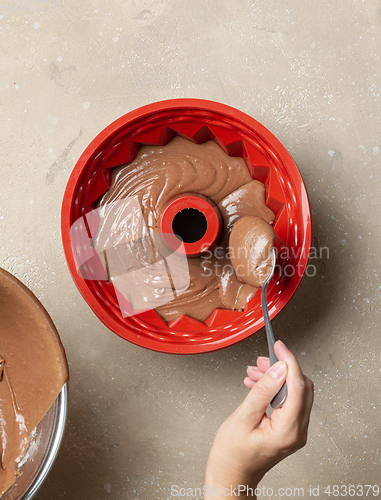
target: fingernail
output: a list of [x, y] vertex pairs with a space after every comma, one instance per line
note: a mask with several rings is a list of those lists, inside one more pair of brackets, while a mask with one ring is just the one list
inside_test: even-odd
[[285, 362], [281, 361], [280, 361], [276, 363], [270, 368], [269, 373], [270, 377], [271, 376], [275, 379], [280, 379], [286, 371], [287, 367]]
[[263, 356], [259, 356], [257, 359], [259, 360], [260, 359], [268, 361], [270, 359], [267, 357]]
[[247, 366], [247, 369], [252, 369], [257, 370], [258, 368], [254, 366]]
[[280, 340], [278, 340], [276, 341], [286, 347], [284, 343]]

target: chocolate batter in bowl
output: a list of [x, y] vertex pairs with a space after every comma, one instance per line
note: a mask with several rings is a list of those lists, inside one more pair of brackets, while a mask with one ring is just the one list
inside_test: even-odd
[[[312, 233], [309, 202], [305, 187], [298, 170], [289, 154], [274, 136], [254, 119], [233, 108], [209, 101], [181, 99], [151, 104], [127, 114], [109, 126], [90, 144], [76, 164], [68, 183], [62, 206], [62, 237], [68, 265], [74, 280], [89, 305], [106, 326], [125, 339], [144, 347], [164, 352], [188, 354], [211, 351], [236, 343], [262, 328], [263, 320], [259, 295], [255, 294], [242, 311], [217, 308], [203, 322], [185, 315], [166, 322], [154, 309], [128, 316], [124, 315], [113, 284], [105, 276], [104, 267], [93, 247], [88, 244], [98, 229], [99, 219], [94, 215], [100, 199], [110, 190], [113, 170], [134, 160], [141, 146], [164, 146], [177, 136], [197, 144], [204, 144], [213, 141], [229, 156], [244, 159], [249, 178], [264, 183], [267, 208], [275, 214], [274, 229], [276, 236], [275, 245], [278, 249], [277, 270], [268, 291], [270, 318], [274, 317], [286, 304], [299, 284], [307, 264]], [[235, 201], [231, 201], [224, 214], [224, 206], [219, 205], [222, 217], [231, 224], [229, 208]], [[224, 293], [228, 301], [231, 282], [227, 276]], [[215, 203], [225, 203], [216, 198]]]
[[65, 353], [58, 334], [48, 314], [33, 293], [13, 276], [0, 268], [0, 411], [0, 442], [1, 452], [0, 475], [0, 499], [27, 500], [32, 497], [42, 483], [48, 473], [56, 455], [63, 435], [66, 414], [68, 369]]

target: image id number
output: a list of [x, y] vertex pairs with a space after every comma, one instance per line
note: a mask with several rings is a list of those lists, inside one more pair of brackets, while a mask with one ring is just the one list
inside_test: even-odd
[[378, 497], [381, 488], [377, 485], [347, 485], [344, 484], [340, 485], [327, 486], [323, 492], [330, 497], [359, 497], [363, 498], [370, 497]]

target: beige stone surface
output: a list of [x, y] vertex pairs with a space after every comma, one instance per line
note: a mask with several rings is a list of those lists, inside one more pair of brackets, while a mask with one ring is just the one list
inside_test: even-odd
[[381, 484], [380, 365], [380, 162], [381, 14], [379, 0], [353, 0], [335, 2], [290, 0], [284, 1], [111, 0], [37, 2], [40, 12], [27, 12], [27, 2], [7, 0], [0, 4], [0, 173], [0, 266], [15, 274], [38, 296], [53, 318], [66, 349], [71, 373], [69, 416], [64, 440], [57, 461], [35, 500], [171, 499], [171, 485], [201, 488], [209, 447], [219, 425], [247, 394], [243, 381], [246, 366], [267, 352], [264, 331], [237, 345], [216, 353], [193, 356], [173, 356], [147, 351], [120, 339], [101, 324], [77, 291], [66, 266], [60, 235], [60, 208], [65, 186], [75, 162], [93, 137], [116, 118], [139, 106], [162, 99], [181, 97], [205, 98], [229, 104], [253, 116], [274, 133], [292, 155], [305, 180], [312, 204], [316, 247], [328, 247], [330, 254], [314, 260], [316, 276], [306, 277], [285, 310], [273, 321], [274, 332], [295, 352], [306, 374], [315, 381], [316, 394], [307, 446], [275, 467], [265, 478], [261, 485], [274, 490], [274, 499], [278, 488], [305, 488], [304, 498], [311, 498], [307, 488], [320, 486], [320, 498], [330, 498], [321, 491], [330, 484]]

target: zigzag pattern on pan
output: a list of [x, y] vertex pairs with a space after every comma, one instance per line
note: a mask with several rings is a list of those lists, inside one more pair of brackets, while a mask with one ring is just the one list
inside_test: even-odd
[[[164, 146], [176, 136], [180, 136], [198, 144], [213, 140], [229, 155], [243, 157], [246, 162], [247, 152], [243, 141], [234, 133], [213, 127], [214, 131], [210, 128], [204, 125], [196, 124], [189, 130], [190, 126], [189, 122], [180, 122], [169, 126], [157, 127], [154, 131], [150, 130], [147, 131], [138, 129], [137, 134], [130, 134], [130, 140], [124, 140], [124, 135], [128, 135], [126, 132], [118, 134], [117, 138], [95, 157], [93, 161], [96, 163], [96, 168], [92, 179], [88, 179], [91, 183], [88, 190], [89, 196], [86, 202], [90, 205], [94, 203], [109, 189], [111, 181], [111, 177], [110, 173], [112, 169], [129, 162], [133, 161], [140, 147], [148, 144]], [[225, 136], [222, 141], [218, 137], [225, 132]], [[187, 133], [183, 132], [186, 128]]]
[[[282, 215], [286, 216], [283, 203], [279, 202], [276, 193], [281, 187], [276, 175], [272, 172], [269, 161], [259, 144], [246, 143], [235, 133], [216, 126], [209, 127], [195, 122], [192, 128], [190, 122], [180, 122], [170, 126], [156, 127], [154, 136], [152, 131], [133, 134], [133, 141], [124, 141], [121, 133], [105, 154], [99, 153], [95, 160], [99, 162], [99, 166], [93, 179], [88, 179], [94, 181], [88, 203], [92, 204], [109, 189], [112, 169], [125, 163], [133, 161], [141, 145], [151, 144], [163, 146], [178, 135], [196, 143], [201, 143], [211, 140], [215, 141], [228, 155], [241, 157], [245, 159], [250, 172], [253, 177], [269, 186], [266, 193], [266, 203], [276, 214], [275, 229]], [[223, 326], [226, 322], [226, 313], [233, 322], [241, 316], [241, 312], [216, 309], [204, 323], [192, 318], [183, 316], [167, 324], [162, 319], [155, 311], [148, 311], [138, 315], [136, 319], [146, 320], [150, 324], [154, 323], [158, 327], [166, 325], [177, 330], [189, 331], [202, 330], [212, 327]], [[279, 235], [277, 246], [282, 246], [283, 235]], [[116, 305], [116, 296], [112, 302]], [[224, 319], [220, 316], [223, 311]], [[251, 302], [255, 301], [255, 297]]]

